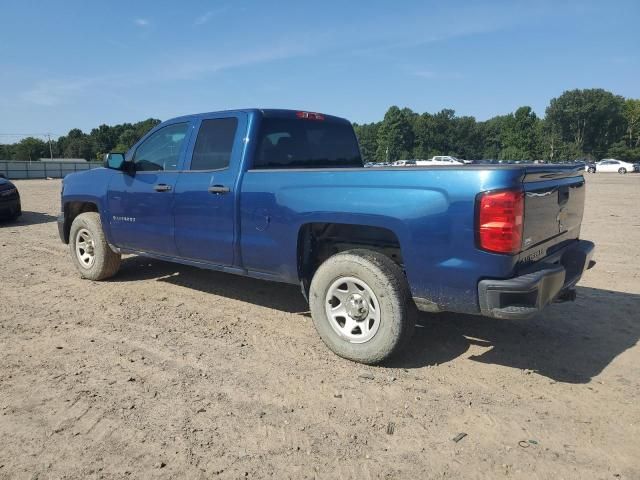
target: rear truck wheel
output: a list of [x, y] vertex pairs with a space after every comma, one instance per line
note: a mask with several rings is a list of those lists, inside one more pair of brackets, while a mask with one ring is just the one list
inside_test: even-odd
[[364, 249], [354, 249], [334, 255], [321, 264], [312, 279], [309, 295], [310, 308], [315, 328], [326, 345], [337, 355], [350, 360], [367, 364], [377, 364], [386, 360], [402, 349], [413, 333], [415, 322], [415, 306], [410, 296], [408, 285], [401, 268], [388, 257], [380, 253]]
[[619, 168], [618, 173], [621, 174], [626, 174], [627, 172], [627, 171], [624, 167], [620, 167], [622, 168]]
[[595, 173], [596, 171], [597, 170], [593, 167], [589, 167], [591, 168], [588, 168], [588, 173]]
[[99, 281], [109, 278], [116, 274], [119, 269], [121, 261], [121, 255], [113, 251], [108, 244], [103, 231], [99, 214], [95, 212], [87, 212], [79, 215], [75, 218], [70, 229], [69, 242], [71, 256], [76, 267], [83, 278]]

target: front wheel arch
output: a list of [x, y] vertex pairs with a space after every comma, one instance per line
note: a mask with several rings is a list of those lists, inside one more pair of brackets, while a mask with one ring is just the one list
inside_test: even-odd
[[88, 201], [69, 201], [64, 204], [63, 208], [64, 222], [63, 227], [64, 243], [68, 244], [70, 241], [70, 232], [72, 224], [76, 217], [83, 213], [90, 212], [100, 213], [98, 206], [96, 203]]

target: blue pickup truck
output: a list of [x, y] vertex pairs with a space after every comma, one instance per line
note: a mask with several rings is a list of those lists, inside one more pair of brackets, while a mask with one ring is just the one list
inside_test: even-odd
[[161, 123], [138, 141], [127, 153], [110, 153], [102, 168], [66, 176], [62, 188], [59, 233], [82, 277], [93, 280], [104, 280], [118, 273], [122, 254], [134, 254], [273, 281], [298, 284], [309, 303], [315, 327], [326, 345], [340, 356], [363, 363], [378, 364], [400, 350], [414, 329], [416, 309], [429, 312], [451, 311], [510, 320], [529, 318], [551, 302], [573, 299], [582, 272], [593, 265], [593, 243], [579, 239], [585, 196], [583, 166], [506, 165], [364, 168], [354, 130], [346, 119], [305, 111], [249, 109], [183, 116]]

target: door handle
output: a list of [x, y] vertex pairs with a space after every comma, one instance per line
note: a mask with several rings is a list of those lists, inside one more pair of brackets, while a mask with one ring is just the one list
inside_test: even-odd
[[208, 188], [208, 192], [214, 194], [225, 194], [230, 192], [230, 188], [222, 185], [213, 185]]
[[170, 185], [164, 184], [158, 184], [153, 186], [154, 190], [158, 192], [162, 192], [171, 191], [172, 187]]

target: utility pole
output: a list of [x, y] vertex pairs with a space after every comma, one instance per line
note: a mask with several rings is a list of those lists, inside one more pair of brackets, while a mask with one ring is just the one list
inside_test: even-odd
[[49, 132], [47, 135], [49, 146], [50, 154], [50, 158], [53, 162], [52, 146], [51, 141], [51, 135]]

